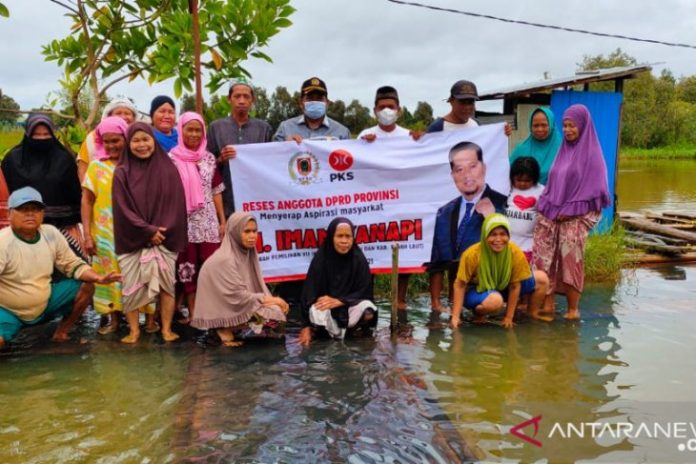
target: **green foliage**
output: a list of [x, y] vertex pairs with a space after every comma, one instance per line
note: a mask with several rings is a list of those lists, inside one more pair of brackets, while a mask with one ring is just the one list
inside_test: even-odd
[[[622, 123], [621, 142], [626, 146], [647, 149], [658, 147], [692, 145], [696, 144], [696, 76], [677, 79], [666, 69], [658, 76], [645, 72], [635, 79], [627, 80], [624, 86], [624, 107]], [[608, 55], [585, 56], [582, 62], [578, 64], [579, 70], [588, 70], [611, 67], [636, 65], [638, 60], [618, 49]], [[594, 91], [615, 91], [613, 82], [591, 84], [590, 89]]]
[[345, 120], [346, 107], [345, 103], [341, 99], [334, 101], [330, 101], [327, 110], [327, 114], [330, 118], [340, 122]]
[[226, 98], [221, 98], [216, 95], [211, 98], [210, 104], [205, 114], [205, 120], [209, 123], [213, 121], [224, 117], [229, 116], [231, 110], [229, 102]]
[[652, 148], [641, 148], [625, 146], [621, 147], [620, 159], [625, 159], [696, 159], [696, 145], [683, 143]]
[[[253, 116], [264, 121], [267, 120], [269, 114], [271, 102], [265, 89], [260, 87], [254, 87], [255, 104], [253, 110]], [[229, 108], [228, 111], [229, 114]]]
[[0, 125], [6, 124], [13, 125], [17, 121], [19, 113], [14, 112], [2, 111], [3, 109], [12, 110], [19, 110], [20, 108], [19, 104], [11, 97], [7, 95], [3, 94], [0, 97]]
[[2, 3], [0, 3], [0, 17], [9, 17], [9, 11], [6, 6]]
[[[192, 23], [188, 0], [133, 0], [127, 1], [105, 0], [85, 0], [76, 4], [60, 3], [74, 23], [68, 36], [52, 41], [42, 48], [46, 61], [54, 61], [65, 69], [65, 78], [60, 84], [69, 90], [76, 124], [91, 127], [96, 124], [98, 117], [98, 101], [102, 100], [110, 87], [125, 79], [145, 78], [151, 83], [173, 79], [174, 94], [178, 99], [185, 91], [192, 92], [194, 79]], [[199, 6], [202, 67], [207, 71], [207, 86], [213, 93], [231, 78], [249, 74], [240, 64], [247, 59], [254, 58], [270, 61], [270, 57], [261, 51], [280, 30], [291, 25], [289, 18], [295, 10], [289, 4], [289, 0], [207, 0]], [[97, 98], [87, 113], [79, 107], [79, 96], [88, 87]]]
[[433, 122], [434, 119], [432, 106], [428, 102], [419, 101], [413, 114], [414, 122], [417, 124], [422, 124], [424, 130], [426, 128]]
[[412, 114], [406, 106], [402, 106], [401, 114], [397, 122], [401, 126], [413, 131], [425, 131], [427, 128], [434, 120], [432, 106], [426, 102], [418, 101], [416, 109]]
[[[408, 291], [408, 298], [412, 298], [429, 292], [429, 273], [420, 273], [418, 274], [412, 274], [409, 280]], [[375, 275], [374, 284], [374, 292], [376, 296], [384, 298], [389, 298], [391, 293], [391, 273], [379, 274]]]
[[374, 120], [372, 118], [370, 109], [362, 105], [357, 99], [353, 99], [349, 105], [346, 108], [343, 120], [338, 121], [342, 123], [349, 129], [352, 134], [356, 135], [364, 129], [374, 124]]
[[15, 130], [13, 131], [0, 131], [0, 162], [9, 150], [21, 142], [23, 136], [23, 132]]
[[594, 234], [589, 236], [586, 245], [584, 268], [585, 270], [585, 277], [588, 282], [617, 282], [620, 278], [620, 273], [624, 260], [625, 243], [624, 242], [624, 229], [617, 221], [610, 232], [606, 234]]
[[283, 121], [299, 114], [299, 109], [298, 105], [299, 97], [299, 92], [296, 92], [295, 95], [290, 95], [289, 91], [283, 86], [278, 86], [271, 97], [270, 102], [267, 119], [267, 121], [274, 130], [278, 128], [279, 124]]

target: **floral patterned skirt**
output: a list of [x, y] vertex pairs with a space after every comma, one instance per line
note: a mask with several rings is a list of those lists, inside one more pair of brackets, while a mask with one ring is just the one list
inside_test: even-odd
[[586, 240], [590, 230], [596, 225], [601, 215], [601, 212], [590, 212], [582, 216], [578, 216], [565, 220], [551, 220], [539, 213], [534, 231], [533, 262], [536, 269], [546, 272], [549, 278], [549, 286], [547, 294], [551, 295], [560, 289], [560, 283], [570, 286], [581, 293], [584, 287], [584, 256]]

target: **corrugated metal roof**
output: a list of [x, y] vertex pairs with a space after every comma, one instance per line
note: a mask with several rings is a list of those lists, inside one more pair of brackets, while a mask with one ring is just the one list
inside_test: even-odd
[[648, 63], [634, 66], [606, 68], [602, 69], [587, 71], [581, 71], [570, 77], [559, 78], [543, 80], [485, 92], [479, 96], [480, 100], [484, 100], [501, 99], [509, 97], [541, 92], [548, 91], [562, 87], [602, 81], [613, 80], [619, 78], [633, 78], [638, 74], [644, 72], [648, 72], [653, 68]]

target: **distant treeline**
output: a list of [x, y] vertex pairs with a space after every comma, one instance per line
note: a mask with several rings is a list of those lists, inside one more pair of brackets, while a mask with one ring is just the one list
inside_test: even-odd
[[[664, 69], [657, 77], [651, 73], [643, 73], [638, 78], [625, 81], [624, 89], [624, 104], [621, 139], [622, 145], [637, 148], [654, 148], [678, 145], [691, 146], [696, 145], [696, 75], [676, 78], [668, 69]], [[578, 64], [580, 70], [588, 70], [621, 66], [629, 66], [638, 64], [636, 59], [618, 49], [608, 55], [585, 56], [583, 62]], [[611, 82], [590, 85], [590, 91], [613, 91], [615, 85]]]
[[[298, 104], [300, 96], [298, 90], [291, 94], [285, 86], [278, 86], [273, 93], [269, 96], [265, 88], [255, 87], [256, 104], [254, 110], [255, 117], [267, 121], [275, 130], [283, 120], [300, 115], [300, 110]], [[355, 98], [348, 104], [339, 99], [329, 103], [327, 113], [329, 117], [343, 124], [355, 135], [365, 128], [376, 125], [377, 123], [372, 113], [372, 109], [363, 105]], [[415, 111], [411, 112], [406, 106], [402, 107], [402, 113], [397, 123], [410, 129], [423, 130], [433, 121], [433, 108], [426, 102], [418, 102]], [[229, 115], [230, 109], [226, 96], [213, 95], [208, 103], [204, 103], [204, 116], [207, 122]], [[195, 97], [191, 95], [184, 95], [181, 104], [181, 111], [193, 111], [195, 107]]]
[[[675, 78], [669, 69], [664, 69], [659, 76], [643, 72], [638, 78], [625, 81], [624, 89], [624, 105], [621, 140], [623, 146], [646, 149], [679, 146], [696, 146], [696, 75]], [[265, 88], [256, 88], [255, 117], [268, 121], [275, 130], [281, 121], [300, 114], [298, 104], [299, 92], [290, 93], [286, 87], [278, 86], [270, 96]], [[341, 100], [331, 101], [327, 111], [329, 116], [345, 125], [355, 135], [365, 128], [377, 124], [370, 109], [354, 99], [348, 104]], [[636, 65], [639, 61], [618, 49], [607, 55], [585, 56], [577, 69], [584, 70]], [[429, 103], [420, 101], [413, 112], [406, 107], [402, 107], [402, 114], [398, 122], [401, 126], [414, 130], [425, 130], [433, 120], [433, 108]], [[212, 96], [210, 101], [204, 104], [204, 116], [208, 122], [228, 115], [230, 109], [225, 94]], [[81, 142], [87, 132], [70, 127], [65, 127], [68, 141], [72, 144]], [[0, 112], [0, 126], [6, 130], [13, 127], [18, 113]], [[193, 110], [196, 104], [193, 95], [183, 95], [179, 111]], [[0, 98], [0, 108], [19, 109], [19, 105], [9, 96], [3, 94]], [[590, 91], [614, 91], [614, 82], [591, 84]], [[70, 126], [69, 120], [58, 118], [58, 127]], [[60, 95], [56, 101], [66, 106], [64, 95]], [[87, 96], [85, 103], [86, 108], [91, 97]]]

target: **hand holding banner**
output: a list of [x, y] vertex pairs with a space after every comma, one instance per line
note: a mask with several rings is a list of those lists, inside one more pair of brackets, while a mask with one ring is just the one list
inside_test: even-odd
[[347, 217], [356, 225], [355, 236], [374, 272], [391, 272], [390, 242], [400, 242], [400, 271], [420, 271], [430, 258], [436, 212], [440, 206], [461, 195], [453, 183], [448, 157], [450, 148], [461, 141], [473, 141], [482, 147], [486, 169], [486, 181], [494, 189], [505, 194], [509, 191], [509, 170], [507, 140], [501, 123], [482, 127], [457, 131], [428, 134], [416, 142], [407, 136], [383, 139], [371, 143], [361, 140], [351, 140], [287, 142], [241, 145], [237, 147], [238, 156], [230, 161], [236, 211], [251, 212], [257, 219], [260, 234], [257, 248], [265, 277], [269, 281], [291, 280], [303, 278], [316, 248], [323, 239], [329, 222], [337, 216]]

